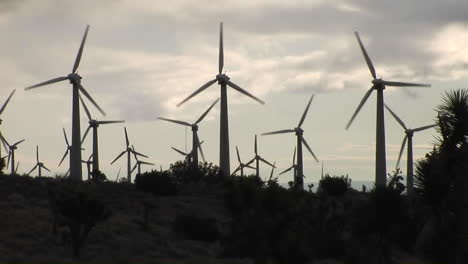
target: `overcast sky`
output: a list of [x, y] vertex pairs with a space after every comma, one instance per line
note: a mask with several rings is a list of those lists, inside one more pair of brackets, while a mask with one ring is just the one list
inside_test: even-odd
[[[35, 146], [39, 144], [41, 160], [55, 173], [64, 173], [68, 168], [68, 161], [57, 167], [65, 149], [62, 127], [71, 135], [71, 85], [65, 82], [25, 92], [23, 87], [70, 73], [86, 24], [91, 26], [79, 71], [84, 86], [107, 113], [104, 118], [90, 106], [96, 119], [125, 119], [131, 142], [138, 151], [150, 156], [149, 161], [166, 168], [181, 156], [170, 149], [171, 145], [185, 150], [185, 128], [155, 119], [161, 116], [192, 122], [219, 96], [219, 86], [215, 85], [179, 108], [175, 105], [217, 74], [219, 33], [219, 22], [224, 21], [224, 36], [225, 70], [234, 82], [266, 102], [263, 106], [231, 89], [228, 93], [231, 158], [231, 170], [236, 169], [235, 145], [239, 146], [243, 162], [253, 158], [253, 134], [296, 127], [310, 96], [316, 94], [304, 125], [305, 137], [320, 160], [324, 162], [325, 172], [348, 175], [355, 180], [372, 180], [374, 176], [375, 130], [375, 93], [369, 100], [349, 130], [343, 129], [365, 92], [371, 85], [371, 77], [353, 33], [358, 30], [379, 75], [388, 80], [432, 83], [432, 88], [386, 88], [385, 100], [410, 128], [434, 123], [434, 108], [440, 103], [441, 95], [446, 90], [466, 87], [468, 72], [468, 28], [467, 24], [468, 2], [428, 0], [404, 1], [345, 0], [307, 1], [261, 0], [214, 1], [210, 0], [189, 1], [119, 0], [83, 1], [53, 0], [0, 0], [0, 69], [2, 80], [0, 98], [1, 104], [13, 89], [17, 91], [3, 115], [2, 133], [11, 142], [26, 139], [17, 152], [21, 172], [28, 172], [35, 164]], [[110, 162], [125, 148], [123, 124], [100, 126], [100, 156], [102, 170], [112, 179], [121, 167], [123, 176], [126, 164], [124, 158], [111, 166]], [[291, 166], [295, 139], [294, 134], [259, 137], [260, 155], [271, 162], [276, 161], [279, 171]], [[199, 135], [208, 161], [219, 163], [219, 104], [200, 125]], [[390, 115], [386, 114], [387, 172], [393, 170], [404, 133]], [[420, 158], [430, 150], [437, 131], [433, 129], [416, 134], [414, 140], [415, 158]], [[315, 181], [319, 178], [321, 165], [304, 152], [306, 181]], [[83, 156], [88, 156], [92, 150], [90, 136], [85, 143]], [[87, 118], [82, 110], [82, 132], [87, 127]], [[279, 178], [284, 182], [291, 180], [293, 175], [288, 174]], [[191, 144], [190, 128], [187, 133], [188, 149]], [[265, 178], [268, 169], [263, 167]]]

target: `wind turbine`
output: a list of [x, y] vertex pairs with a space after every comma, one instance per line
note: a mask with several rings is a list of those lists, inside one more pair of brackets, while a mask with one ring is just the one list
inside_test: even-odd
[[293, 178], [296, 179], [296, 176], [297, 166], [295, 162], [296, 154], [296, 147], [294, 150], [293, 157], [293, 161], [292, 166], [286, 169], [279, 174], [280, 175], [281, 175], [291, 170], [292, 168], [293, 170]]
[[430, 84], [423, 84], [400, 82], [382, 80], [382, 78], [378, 78], [374, 67], [370, 58], [368, 55], [366, 50], [360, 39], [358, 32], [354, 32], [370, 72], [373, 79], [371, 88], [366, 93], [346, 126], [346, 130], [350, 127], [355, 118], [373, 91], [377, 90], [377, 104], [376, 127], [376, 151], [375, 182], [376, 186], [386, 186], [386, 163], [385, 140], [384, 108], [384, 103], [383, 92], [386, 86], [405, 87], [430, 87]]
[[[10, 100], [14, 94], [16, 90], [14, 89], [10, 94], [9, 96], [3, 105], [0, 109], [0, 115], [2, 114]], [[9, 152], [9, 148], [8, 147], [7, 149], [5, 145], [6, 141], [3, 136], [1, 132], [0, 133], [0, 140], [1, 140], [7, 152]], [[0, 125], [1, 125], [3, 121], [0, 117]], [[1, 155], [1, 147], [0, 149], [0, 157]]]
[[271, 171], [268, 182], [271, 181], [273, 176], [274, 170], [276, 167], [276, 160], [273, 164], [272, 169], [271, 167]]
[[290, 133], [295, 132], [297, 139], [297, 161], [296, 174], [294, 180], [295, 187], [299, 190], [303, 190], [303, 180], [304, 176], [303, 171], [303, 161], [302, 148], [302, 144], [304, 144], [310, 153], [314, 158], [318, 162], [317, 158], [303, 136], [303, 130], [301, 127], [304, 122], [314, 95], [312, 95], [298, 124], [298, 126], [292, 129], [288, 129], [264, 133], [261, 135], [281, 134], [286, 133]]
[[254, 151], [255, 155], [254, 158], [247, 163], [246, 166], [250, 165], [251, 163], [255, 161], [256, 163], [256, 177], [259, 177], [259, 165], [260, 161], [261, 161], [266, 164], [272, 167], [274, 167], [275, 166], [263, 158], [259, 155], [258, 156], [257, 139], [257, 135], [255, 135], [254, 147]]
[[135, 160], [136, 160], [136, 164], [135, 165], [131, 171], [132, 173], [135, 169], [139, 169], [136, 171], [138, 172], [137, 175], [140, 174], [141, 174], [141, 165], [149, 165], [153, 166], [156, 165], [152, 163], [139, 160], [133, 145], [132, 146], [133, 152]]
[[[175, 147], [171, 147], [173, 150], [184, 156], [187, 163], [189, 163], [193, 164], [192, 161], [193, 154], [194, 150], [196, 153], [197, 149], [198, 148], [192, 149], [192, 151], [188, 153], [187, 153], [176, 148]], [[199, 146], [201, 150], [201, 145], [205, 142], [203, 141], [202, 141], [197, 145]], [[202, 157], [205, 163], [204, 155], [202, 154]], [[202, 153], [204, 152], [200, 152]]]
[[204, 155], [201, 146], [201, 144], [199, 144], [198, 129], [198, 125], [206, 116], [219, 100], [219, 98], [215, 101], [214, 101], [208, 109], [192, 124], [188, 123], [188, 122], [158, 117], [158, 119], [178, 124], [186, 126], [191, 127], [192, 131], [192, 164], [194, 167], [198, 167], [198, 152], [197, 148], [199, 148], [200, 152], [204, 160]]
[[407, 142], [407, 184], [406, 186], [408, 195], [411, 195], [413, 191], [413, 146], [412, 142], [414, 133], [428, 129], [436, 126], [436, 124], [429, 125], [420, 127], [413, 129], [407, 128], [403, 121], [385, 104], [386, 108], [404, 130], [405, 134], [401, 147], [396, 165], [397, 170], [399, 167], [399, 165], [402, 154], [405, 147], [405, 143]]
[[89, 24], [86, 28], [82, 41], [75, 60], [71, 73], [66, 76], [59, 77], [25, 88], [27, 90], [62, 81], [69, 80], [73, 87], [72, 92], [72, 143], [70, 151], [70, 178], [77, 181], [82, 181], [81, 156], [81, 147], [80, 124], [79, 97], [79, 92], [82, 92], [101, 113], [105, 115], [104, 111], [99, 106], [81, 84], [82, 77], [77, 73], [77, 70], [81, 60], [83, 50], [89, 29]]
[[264, 102], [243, 89], [236, 84], [230, 81], [230, 79], [227, 75], [222, 73], [224, 62], [223, 39], [223, 24], [221, 21], [220, 26], [219, 58], [218, 75], [217, 73], [216, 78], [208, 82], [202, 86], [178, 104], [177, 106], [179, 106], [206, 89], [217, 81], [221, 88], [221, 90], [220, 123], [220, 160], [219, 164], [220, 168], [225, 177], [231, 175], [230, 170], [229, 137], [228, 118], [227, 89], [227, 85], [234, 89], [243, 94], [257, 101], [262, 104], [264, 104]]
[[41, 170], [42, 168], [50, 172], [50, 170], [46, 167], [45, 166], [39, 159], [39, 155], [38, 146], [36, 148], [36, 158], [37, 162], [36, 164], [27, 175], [29, 176], [37, 167], [38, 171], [38, 177], [41, 177]]
[[99, 171], [99, 162], [98, 141], [98, 127], [101, 125], [118, 123], [122, 123], [126, 122], [124, 120], [106, 121], [99, 121], [92, 118], [90, 113], [84, 101], [81, 96], [79, 97], [84, 109], [89, 120], [89, 125], [85, 132], [81, 142], [85, 142], [84, 141], [90, 129], [93, 128], [93, 150], [92, 154], [93, 158], [92, 161], [93, 167], [93, 171]]
[[126, 143], [126, 149], [119, 154], [111, 163], [112, 164], [116, 161], [126, 153], [127, 153], [127, 179], [130, 184], [131, 182], [131, 155], [132, 153], [138, 155], [138, 156], [142, 156], [148, 158], [147, 156], [137, 152], [133, 150], [130, 146], [130, 145], [127, 132], [126, 127], [124, 127]]
[[239, 164], [239, 165], [232, 174], [231, 176], [233, 176], [236, 172], [240, 170], [241, 175], [239, 176], [243, 177], [244, 175], [243, 171], [245, 167], [252, 169], [256, 169], [253, 167], [252, 167], [249, 165], [242, 163], [239, 152], [237, 145], [236, 147], [236, 151]]
[[8, 168], [11, 159], [11, 175], [16, 174], [15, 171], [18, 169], [16, 168], [15, 170], [15, 150], [16, 150], [18, 145], [26, 140], [24, 139], [19, 141], [11, 145], [4, 139], [3, 140], [7, 145], [9, 149], [9, 153], [8, 157], [7, 168]]
[[90, 159], [93, 157], [93, 154], [91, 154], [88, 159], [89, 160], [82, 160], [82, 163], [86, 164], [87, 170], [87, 179], [90, 180], [91, 178], [91, 164], [94, 162]]
[[[60, 166], [68, 154], [71, 150], [72, 148], [69, 144], [69, 143], [64, 127], [63, 129], [63, 133], [65, 141], [65, 142], [67, 146], [66, 150], [58, 166], [60, 167]], [[66, 174], [68, 174], [67, 172]]]

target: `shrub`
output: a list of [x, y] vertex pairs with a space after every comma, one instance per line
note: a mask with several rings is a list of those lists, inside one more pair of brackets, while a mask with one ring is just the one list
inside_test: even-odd
[[135, 177], [135, 185], [137, 189], [142, 191], [151, 193], [157, 196], [162, 195], [173, 195], [177, 194], [178, 190], [177, 189], [177, 185], [175, 180], [168, 171], [159, 172], [161, 171], [152, 170], [152, 171], [139, 174]]
[[347, 191], [350, 186], [350, 180], [348, 180], [348, 177], [342, 176], [331, 176], [327, 174], [319, 181], [319, 190], [325, 192], [330, 195], [334, 196], [338, 196], [342, 195]]
[[216, 220], [211, 218], [203, 217], [192, 215], [178, 215], [175, 220], [173, 224], [173, 230], [176, 232], [181, 233], [187, 238], [193, 240], [197, 240], [207, 242], [214, 242], [220, 239], [221, 235]]

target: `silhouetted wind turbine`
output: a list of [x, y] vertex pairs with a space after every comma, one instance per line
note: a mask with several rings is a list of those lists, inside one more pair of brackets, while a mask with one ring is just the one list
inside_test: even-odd
[[297, 165], [294, 180], [295, 187], [299, 189], [299, 190], [303, 190], [303, 180], [304, 176], [303, 171], [303, 165], [302, 144], [304, 144], [307, 149], [317, 162], [319, 162], [317, 158], [303, 136], [303, 130], [301, 127], [306, 118], [311, 102], [315, 95], [312, 95], [298, 124], [298, 126], [293, 129], [288, 129], [264, 133], [261, 135], [281, 134], [286, 133], [290, 133], [295, 132], [297, 139]]
[[428, 129], [436, 126], [436, 124], [429, 125], [420, 127], [413, 129], [407, 128], [403, 121], [385, 104], [385, 106], [390, 113], [405, 131], [405, 136], [402, 143], [397, 162], [396, 167], [398, 170], [402, 153], [405, 147], [405, 143], [408, 142], [407, 147], [407, 183], [406, 187], [408, 195], [411, 195], [413, 191], [413, 146], [412, 141], [414, 133]]
[[260, 177], [259, 174], [259, 165], [260, 161], [261, 161], [266, 164], [272, 167], [274, 167], [275, 166], [263, 158], [259, 155], [258, 154], [257, 139], [257, 135], [255, 135], [254, 147], [254, 151], [255, 155], [254, 158], [247, 163], [246, 166], [250, 165], [251, 163], [255, 161], [256, 163], [256, 168], [255, 166], [256, 172], [256, 177]]
[[88, 159], [89, 160], [82, 160], [82, 163], [86, 164], [87, 170], [87, 179], [90, 180], [91, 178], [91, 165], [93, 162], [92, 160], [93, 154], [91, 154]]
[[[10, 94], [9, 96], [3, 105], [0, 109], [0, 117], [8, 104], [10, 100], [14, 94], [16, 90], [13, 90]], [[1, 132], [0, 133], [0, 139], [2, 142], [4, 146], [6, 151], [9, 152], [9, 148], [6, 147], [8, 146], [5, 146], [6, 141], [3, 136]], [[3, 120], [0, 118], [0, 125], [2, 124]], [[1, 147], [0, 149], [0, 157], [1, 155]]]
[[15, 150], [16, 150], [18, 145], [26, 140], [24, 139], [17, 142], [12, 145], [10, 145], [5, 139], [4, 141], [7, 145], [9, 149], [9, 154], [8, 156], [7, 169], [10, 163], [10, 159], [11, 161], [11, 175], [16, 174], [15, 171], [16, 171], [15, 166]]
[[81, 60], [83, 50], [89, 29], [89, 24], [86, 28], [81, 44], [72, 69], [72, 73], [68, 74], [67, 76], [59, 77], [25, 88], [25, 90], [29, 90], [38, 87], [62, 81], [69, 80], [73, 87], [72, 94], [72, 143], [70, 153], [70, 172], [71, 170], [70, 179], [81, 181], [82, 180], [81, 157], [80, 115], [79, 108], [79, 92], [81, 91], [102, 114], [105, 115], [104, 111], [99, 106], [81, 84], [82, 77], [77, 73], [77, 70]]
[[125, 121], [124, 120], [106, 121], [99, 121], [92, 118], [90, 113], [84, 101], [80, 95], [80, 99], [87, 116], [89, 120], [89, 125], [85, 132], [81, 142], [85, 142], [84, 141], [91, 127], [92, 129], [93, 127], [93, 151], [92, 153], [93, 157], [92, 161], [93, 167], [93, 171], [99, 171], [99, 155], [98, 146], [99, 148], [98, 139], [98, 128], [100, 125], [111, 124], [120, 123], [124, 123]]
[[64, 127], [63, 129], [63, 133], [65, 141], [67, 147], [65, 152], [58, 166], [60, 167], [60, 166], [68, 154], [71, 150], [72, 147], [69, 144], [69, 143]]
[[[187, 163], [193, 164], [192, 161], [193, 154], [194, 150], [196, 153], [197, 149], [198, 148], [191, 149], [193, 150], [187, 153], [178, 149], [174, 147], [171, 147], [173, 150], [184, 156]], [[201, 150], [201, 145], [202, 145], [204, 141], [201, 141], [198, 145], [198, 146]], [[204, 155], [202, 154], [203, 161], [205, 162]], [[201, 153], [203, 153], [202, 151]]]
[[149, 165], [153, 166], [156, 165], [152, 163], [139, 160], [137, 155], [135, 154], [136, 152], [134, 146], [132, 145], [133, 152], [136, 163], [134, 167], [133, 167], [131, 172], [133, 173], [134, 170], [138, 168], [137, 172], [139, 173], [137, 174], [141, 174], [141, 165]]
[[158, 119], [190, 127], [191, 127], [192, 131], [192, 151], [189, 153], [192, 153], [192, 162], [191, 162], [194, 167], [198, 167], [198, 152], [197, 148], [199, 149], [202, 155], [202, 156], [204, 160], [204, 157], [202, 149], [200, 144], [198, 144], [199, 140], [198, 133], [198, 125], [206, 116], [219, 100], [218, 98], [193, 124], [188, 123], [188, 122], [158, 117]]
[[40, 163], [38, 147], [37, 145], [36, 150], [36, 158], [37, 162], [36, 164], [27, 175], [29, 176], [37, 167], [38, 171], [38, 177], [41, 177], [41, 170], [42, 168], [50, 172], [50, 170], [46, 167], [45, 166], [41, 161]]
[[430, 84], [421, 84], [401, 82], [387, 81], [377, 77], [376, 72], [371, 60], [360, 39], [358, 32], [354, 32], [373, 79], [372, 82], [372, 86], [366, 93], [346, 126], [348, 130], [357, 115], [373, 91], [377, 90], [377, 104], [376, 137], [376, 153], [375, 182], [376, 186], [386, 186], [386, 163], [385, 140], [384, 110], [384, 103], [383, 92], [386, 86], [407, 87], [430, 87]]
[[273, 167], [272, 165], [270, 176], [268, 181], [271, 181], [273, 176], [274, 170], [276, 167], [276, 160], [273, 164]]
[[216, 78], [208, 82], [202, 86], [178, 104], [178, 107], [207, 88], [216, 82], [221, 86], [221, 102], [220, 119], [221, 117], [220, 126], [220, 160], [219, 164], [220, 168], [225, 177], [231, 175], [230, 170], [229, 137], [228, 118], [227, 91], [227, 85], [234, 89], [243, 94], [263, 104], [264, 102], [243, 89], [234, 83], [230, 81], [230, 79], [227, 75], [222, 73], [224, 63], [223, 40], [223, 25], [224, 24], [220, 23], [219, 64], [218, 73], [216, 76]]
[[286, 169], [279, 174], [280, 175], [281, 175], [291, 170], [292, 168], [293, 170], [293, 178], [296, 179], [296, 174], [297, 166], [295, 162], [296, 154], [296, 147], [295, 147], [293, 155], [293, 161], [292, 166]]
[[126, 150], [122, 151], [111, 163], [112, 164], [116, 161], [122, 156], [126, 153], [127, 153], [127, 179], [130, 184], [131, 180], [131, 158], [131, 154], [133, 153], [139, 156], [142, 156], [148, 158], [147, 156], [137, 152], [133, 150], [130, 146], [130, 145], [127, 132], [126, 127], [124, 127], [126, 144]]
[[231, 176], [233, 176], [236, 172], [240, 170], [241, 175], [239, 176], [243, 177], [244, 176], [244, 172], [243, 171], [245, 167], [252, 169], [256, 169], [255, 168], [243, 163], [242, 163], [239, 152], [237, 145], [236, 147], [236, 151], [239, 164], [239, 165], [232, 174]]

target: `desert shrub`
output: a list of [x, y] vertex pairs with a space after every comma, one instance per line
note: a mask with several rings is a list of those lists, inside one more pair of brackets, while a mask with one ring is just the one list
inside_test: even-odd
[[95, 170], [91, 173], [92, 181], [97, 183], [101, 183], [108, 180], [107, 179], [107, 178], [105, 174], [99, 170]]
[[175, 219], [173, 226], [173, 230], [184, 235], [187, 239], [196, 240], [207, 242], [214, 242], [220, 239], [221, 235], [219, 228], [215, 219], [193, 215], [178, 215]]
[[157, 196], [163, 195], [175, 195], [178, 191], [176, 182], [174, 177], [167, 171], [162, 171], [152, 170], [152, 171], [139, 174], [135, 177], [135, 187], [139, 190], [151, 193]]
[[185, 161], [179, 161], [170, 165], [170, 172], [174, 177], [178, 183], [185, 183], [198, 182], [202, 180], [209, 183], [216, 183], [220, 181], [222, 177], [219, 168], [211, 163], [206, 163], [208, 162], [201, 163], [196, 167], [191, 166], [190, 164]]
[[350, 188], [350, 182], [347, 177], [343, 176], [331, 176], [327, 174], [319, 181], [319, 190], [323, 191], [328, 194], [333, 196], [337, 196], [342, 195]]

